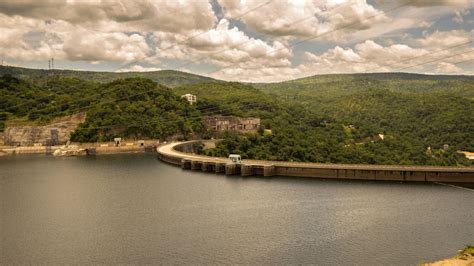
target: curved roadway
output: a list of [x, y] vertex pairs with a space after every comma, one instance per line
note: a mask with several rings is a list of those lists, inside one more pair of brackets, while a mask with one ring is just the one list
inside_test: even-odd
[[[474, 173], [474, 167], [452, 167], [430, 166], [405, 166], [383, 165], [346, 164], [315, 163], [293, 162], [274, 161], [256, 160], [242, 160], [242, 163], [248, 165], [254, 165], [269, 166], [271, 165], [285, 167], [298, 167], [313, 168], [336, 169], [359, 170], [375, 170], [398, 171], [422, 171], [445, 172], [470, 172]], [[163, 145], [157, 148], [158, 153], [176, 157], [183, 159], [190, 159], [208, 162], [222, 162], [220, 163], [231, 162], [226, 158], [213, 157], [181, 152], [176, 150], [175, 147], [182, 144], [194, 142], [195, 141], [189, 141], [187, 142], [175, 142]]]

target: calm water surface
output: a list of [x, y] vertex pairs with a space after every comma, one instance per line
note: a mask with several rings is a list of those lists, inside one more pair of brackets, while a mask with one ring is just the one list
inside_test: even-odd
[[228, 263], [267, 264], [376, 265], [414, 265], [451, 256], [464, 245], [474, 243], [474, 192], [440, 185], [340, 181], [288, 178], [243, 178], [187, 171], [159, 162], [153, 155], [111, 155], [109, 156], [57, 158], [49, 156], [24, 156], [0, 158], [0, 264], [26, 263], [63, 264], [119, 263], [214, 264]]

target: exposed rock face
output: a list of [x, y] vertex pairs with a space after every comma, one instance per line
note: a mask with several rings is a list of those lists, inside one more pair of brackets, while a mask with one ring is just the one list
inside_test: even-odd
[[86, 149], [80, 148], [79, 146], [73, 145], [67, 146], [69, 145], [65, 145], [54, 151], [53, 154], [55, 156], [78, 156], [87, 155], [87, 153]]
[[4, 134], [4, 141], [6, 145], [12, 145], [29, 146], [37, 144], [46, 145], [59, 145], [64, 144], [70, 139], [70, 133], [74, 131], [80, 123], [85, 121], [85, 113], [80, 113], [74, 115], [58, 118], [52, 121], [50, 124], [41, 126], [15, 126], [6, 128]]

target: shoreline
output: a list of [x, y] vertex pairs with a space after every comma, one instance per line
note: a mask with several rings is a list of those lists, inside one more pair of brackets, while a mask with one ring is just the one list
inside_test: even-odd
[[459, 250], [457, 255], [451, 258], [439, 260], [434, 262], [425, 263], [419, 264], [422, 266], [449, 266], [447, 265], [456, 266], [470, 266], [474, 265], [474, 247], [470, 245], [467, 245], [463, 250]]
[[[156, 151], [156, 147], [160, 145], [156, 140], [150, 140], [141, 143], [135, 142], [127, 142], [122, 145], [115, 146], [113, 142], [105, 143], [71, 143], [68, 147], [74, 147], [73, 149], [78, 151], [82, 150], [86, 153], [79, 155], [61, 155], [64, 156], [76, 156], [97, 155], [108, 154], [131, 153], [137, 153], [154, 152]], [[52, 155], [56, 151], [63, 149], [68, 146], [64, 145], [48, 146], [41, 146], [19, 146], [15, 147], [11, 146], [0, 146], [0, 156], [7, 156], [27, 154], [41, 154]]]

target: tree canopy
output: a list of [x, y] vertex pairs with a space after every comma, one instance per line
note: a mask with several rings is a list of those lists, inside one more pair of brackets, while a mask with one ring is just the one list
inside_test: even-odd
[[[246, 84], [230, 82], [210, 82], [186, 84], [170, 89], [151, 80], [137, 77], [117, 80], [105, 83], [65, 76], [44, 77], [40, 80], [24, 79], [9, 75], [0, 76], [0, 131], [8, 124], [18, 121], [45, 123], [55, 117], [82, 112], [87, 112], [87, 119], [71, 136], [71, 140], [82, 142], [110, 140], [115, 137], [166, 139], [187, 139], [210, 138], [214, 133], [205, 128], [202, 117], [208, 115], [230, 115], [261, 118], [262, 124], [258, 132], [246, 135], [226, 132], [215, 148], [201, 152], [214, 156], [226, 156], [231, 153], [239, 153], [245, 158], [292, 161], [350, 163], [421, 165], [467, 165], [471, 164], [458, 150], [474, 151], [474, 107], [473, 103], [474, 87], [471, 79], [442, 77], [437, 80], [411, 76], [403, 79], [390, 76], [327, 76], [273, 84]], [[188, 93], [198, 96], [197, 104], [191, 105], [179, 96]]]

